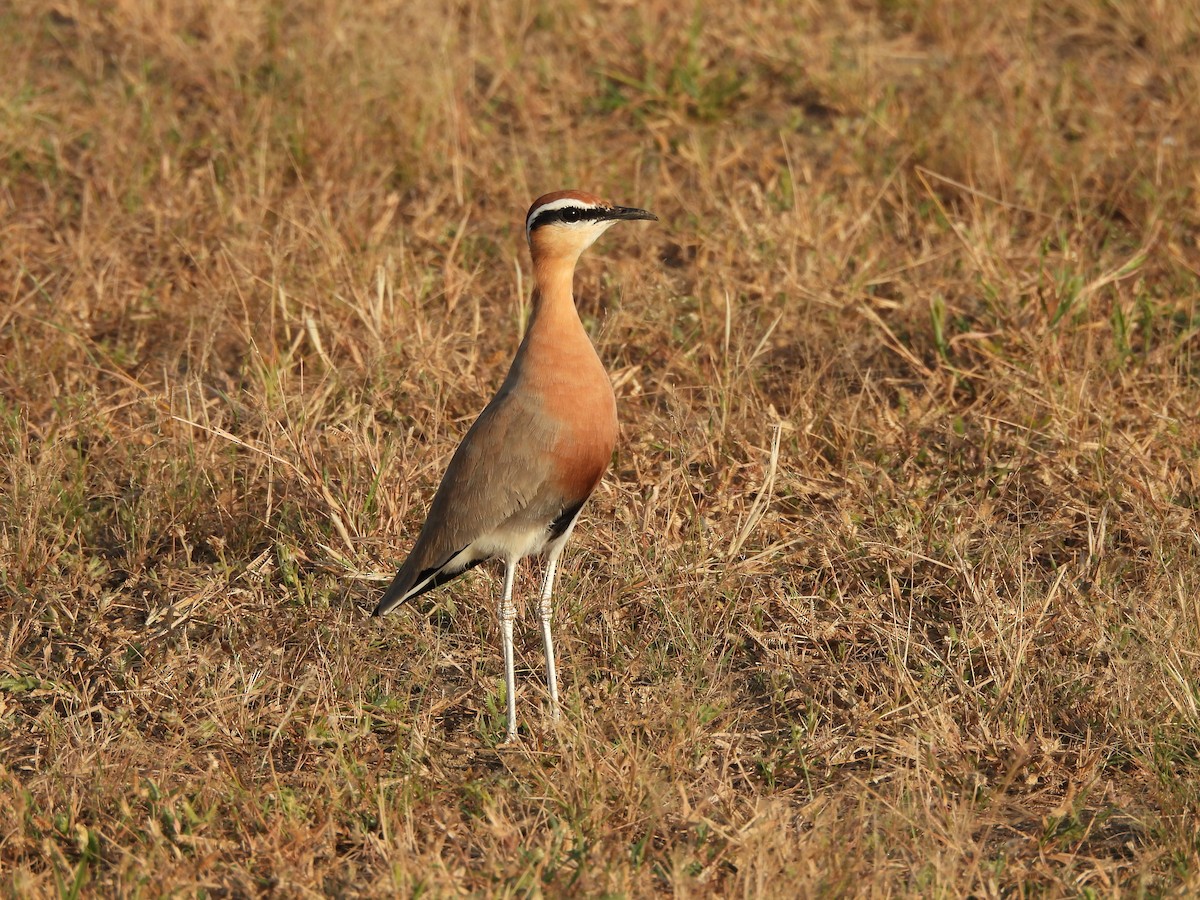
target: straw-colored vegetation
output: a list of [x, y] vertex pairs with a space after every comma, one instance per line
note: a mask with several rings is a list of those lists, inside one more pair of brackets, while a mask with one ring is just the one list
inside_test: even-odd
[[[1142, 895], [1200, 890], [1200, 169], [1200, 15], [1192, 2], [912, 0], [754, 3], [173, 0], [20, 1], [0, 6], [0, 878], [7, 895], [609, 895]], [[483, 567], [381, 621], [366, 616], [414, 536], [451, 450], [505, 373], [529, 302], [523, 212], [537, 194], [575, 186], [656, 211], [661, 223], [613, 230], [585, 257], [576, 286], [580, 309], [617, 386], [623, 441], [564, 561], [557, 618], [566, 721], [547, 721], [539, 634], [528, 606], [518, 633], [521, 742], [503, 748], [502, 671], [494, 620], [498, 573]]]

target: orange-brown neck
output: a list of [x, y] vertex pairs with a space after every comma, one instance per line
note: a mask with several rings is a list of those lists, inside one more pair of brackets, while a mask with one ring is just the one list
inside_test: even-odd
[[539, 398], [545, 416], [557, 423], [558, 433], [554, 445], [548, 449], [554, 461], [555, 479], [564, 496], [581, 502], [591, 493], [607, 467], [617, 436], [615, 399], [609, 378], [579, 317], [574, 302], [572, 284], [577, 255], [538, 256], [535, 251], [533, 309], [521, 353], [528, 389]]
[[558, 329], [570, 329], [573, 322], [582, 330], [573, 296], [573, 278], [577, 257], [556, 257], [534, 259], [534, 278], [533, 307], [529, 324], [529, 330]]
[[539, 255], [535, 251], [533, 307], [525, 337], [518, 355], [521, 377], [528, 379], [530, 386], [542, 399], [548, 410], [567, 418], [580, 415], [584, 410], [578, 407], [596, 400], [613, 409], [611, 382], [581, 321], [574, 303], [572, 284], [577, 253], [570, 255]]

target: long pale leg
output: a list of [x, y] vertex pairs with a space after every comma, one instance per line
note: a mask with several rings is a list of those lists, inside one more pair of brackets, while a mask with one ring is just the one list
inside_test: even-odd
[[552, 549], [548, 557], [540, 605], [540, 618], [544, 645], [547, 676], [547, 683], [550, 699], [552, 720], [560, 719], [560, 709], [556, 673], [556, 666], [551, 627], [552, 621], [552, 596], [558, 558], [562, 551], [565, 541]]
[[508, 559], [506, 563], [503, 597], [499, 607], [499, 618], [505, 669], [505, 674], [507, 709], [507, 741], [515, 740], [517, 732], [516, 715], [514, 647], [514, 622], [517, 615], [512, 595], [517, 559]]

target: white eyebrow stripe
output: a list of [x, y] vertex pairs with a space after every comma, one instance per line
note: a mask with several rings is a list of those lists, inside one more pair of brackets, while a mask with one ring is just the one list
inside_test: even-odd
[[526, 226], [526, 235], [528, 240], [532, 224], [542, 213], [570, 207], [577, 208], [584, 211], [594, 211], [604, 208], [595, 204], [590, 204], [575, 198], [566, 197], [542, 204], [532, 210], [527, 217]]

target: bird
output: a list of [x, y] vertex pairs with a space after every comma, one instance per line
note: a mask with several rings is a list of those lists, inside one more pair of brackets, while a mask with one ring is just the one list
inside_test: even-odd
[[498, 612], [506, 688], [508, 743], [517, 737], [513, 628], [516, 616], [513, 589], [518, 562], [529, 555], [546, 556], [539, 611], [552, 720], [561, 718], [552, 632], [552, 598], [558, 562], [583, 507], [607, 470], [619, 434], [615, 396], [609, 376], [578, 315], [573, 292], [574, 271], [581, 254], [612, 225], [626, 220], [658, 220], [646, 209], [616, 205], [587, 192], [563, 189], [535, 199], [526, 216], [525, 231], [533, 268], [532, 308], [526, 331], [503, 383], [465, 435], [451, 459], [414, 545], [372, 614], [379, 616], [492, 558], [504, 562], [504, 582]]

